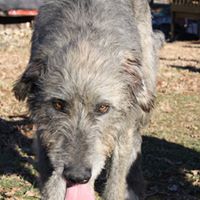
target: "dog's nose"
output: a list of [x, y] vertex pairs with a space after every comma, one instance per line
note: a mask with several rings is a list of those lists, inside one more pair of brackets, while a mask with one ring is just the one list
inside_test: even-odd
[[78, 184], [84, 184], [88, 182], [90, 180], [91, 176], [91, 169], [89, 168], [84, 168], [64, 167], [63, 175], [69, 184], [69, 185]]

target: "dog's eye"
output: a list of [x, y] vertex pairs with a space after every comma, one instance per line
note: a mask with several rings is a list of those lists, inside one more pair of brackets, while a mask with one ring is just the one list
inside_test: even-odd
[[52, 104], [55, 110], [62, 112], [66, 112], [67, 107], [67, 103], [65, 101], [58, 99], [54, 99], [52, 102]]
[[108, 104], [98, 104], [96, 107], [96, 112], [99, 114], [104, 114], [108, 113], [110, 109], [110, 105]]

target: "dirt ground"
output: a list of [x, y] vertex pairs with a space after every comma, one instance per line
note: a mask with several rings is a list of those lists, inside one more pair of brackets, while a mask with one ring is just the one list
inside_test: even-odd
[[[196, 200], [200, 199], [200, 99], [200, 41], [182, 42], [167, 43], [160, 53], [160, 66], [158, 74], [158, 89], [156, 106], [151, 120], [151, 124], [144, 130], [143, 141], [143, 169], [146, 182], [146, 190], [147, 200]], [[29, 121], [25, 104], [17, 102], [12, 93], [12, 87], [15, 81], [25, 68], [28, 61], [30, 45], [31, 29], [24, 27], [20, 29], [14, 28], [5, 28], [0, 27], [0, 200], [16, 200], [21, 199], [34, 200], [39, 199], [37, 187], [37, 173], [34, 156], [32, 152], [32, 126]]]

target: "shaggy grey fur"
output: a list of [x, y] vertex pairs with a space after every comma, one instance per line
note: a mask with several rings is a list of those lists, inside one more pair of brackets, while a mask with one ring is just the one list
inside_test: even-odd
[[[38, 160], [40, 168], [41, 182], [41, 192], [43, 200], [64, 200], [66, 189], [66, 182], [65, 177], [75, 177], [77, 182], [88, 181], [93, 186], [101, 171], [107, 166], [107, 178], [103, 195], [104, 200], [140, 200], [144, 198], [142, 176], [140, 166], [141, 142], [140, 128], [146, 120], [153, 106], [156, 84], [157, 46], [157, 42], [151, 27], [150, 9], [147, 0], [56, 0], [48, 1], [41, 8], [36, 20], [33, 36], [30, 60], [27, 68], [14, 87], [15, 96], [20, 100], [27, 100], [32, 118], [37, 127], [37, 136], [36, 140]], [[105, 113], [100, 112], [101, 105], [107, 108]]]

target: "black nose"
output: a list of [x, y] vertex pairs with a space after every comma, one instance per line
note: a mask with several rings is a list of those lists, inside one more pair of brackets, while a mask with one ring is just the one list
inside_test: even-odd
[[68, 183], [68, 185], [79, 184], [84, 184], [88, 182], [91, 177], [91, 169], [89, 168], [85, 168], [81, 167], [83, 168], [71, 167], [64, 167], [63, 175], [67, 181]]

